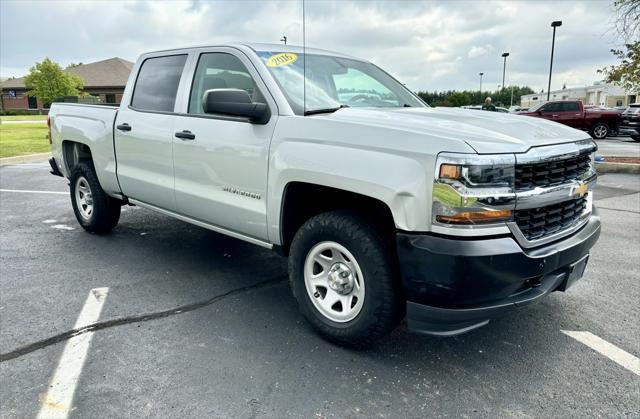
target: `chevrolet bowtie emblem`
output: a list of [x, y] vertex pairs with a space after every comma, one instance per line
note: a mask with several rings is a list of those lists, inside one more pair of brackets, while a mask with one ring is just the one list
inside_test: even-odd
[[588, 186], [585, 182], [581, 182], [576, 186], [574, 188], [573, 195], [576, 196], [583, 197], [588, 191]]

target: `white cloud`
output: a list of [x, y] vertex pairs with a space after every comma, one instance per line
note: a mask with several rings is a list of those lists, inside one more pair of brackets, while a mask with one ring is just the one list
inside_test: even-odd
[[[596, 69], [613, 62], [609, 49], [615, 46], [610, 29], [612, 12], [609, 1], [592, 1], [587, 4], [577, 1], [474, 1], [430, 2], [308, 1], [306, 5], [308, 45], [338, 51], [372, 60], [415, 90], [476, 89], [478, 72], [484, 72], [486, 86], [496, 85], [502, 81], [502, 52], [511, 52], [507, 64], [506, 83], [528, 84], [537, 90], [546, 87], [549, 59], [552, 20], [564, 20], [556, 39], [553, 87], [597, 80]], [[21, 76], [36, 62], [47, 56], [64, 65], [77, 61], [87, 62], [117, 56], [131, 60], [146, 51], [183, 46], [222, 43], [232, 41], [278, 42], [284, 33], [292, 44], [301, 44], [301, 1], [173, 1], [157, 2], [133, 1], [88, 2], [68, 1], [0, 1], [0, 77]]]
[[470, 50], [469, 48], [468, 54], [467, 54], [469, 58], [474, 58], [483, 56], [494, 50], [493, 46], [489, 44], [488, 44], [484, 46], [472, 46]]

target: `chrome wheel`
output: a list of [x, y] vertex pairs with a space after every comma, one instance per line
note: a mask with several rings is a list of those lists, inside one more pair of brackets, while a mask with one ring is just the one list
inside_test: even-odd
[[75, 199], [78, 211], [83, 219], [88, 220], [91, 218], [94, 210], [92, 193], [90, 188], [88, 182], [85, 177], [81, 176], [76, 180], [75, 189]]
[[599, 125], [594, 128], [594, 135], [597, 139], [601, 139], [606, 137], [608, 133], [608, 129], [606, 126], [602, 125]]
[[363, 274], [354, 256], [343, 246], [335, 242], [327, 241], [316, 245], [308, 252], [304, 265], [304, 277], [306, 289], [309, 297], [316, 308], [323, 316], [332, 321], [342, 323], [352, 320], [359, 314], [363, 306], [365, 295], [365, 286]]

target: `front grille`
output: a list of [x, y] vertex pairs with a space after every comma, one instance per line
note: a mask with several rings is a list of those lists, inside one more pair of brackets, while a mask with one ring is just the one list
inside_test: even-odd
[[528, 164], [522, 164], [516, 165], [515, 172], [515, 185], [516, 191], [532, 190], [536, 187], [549, 187], [565, 183], [579, 178], [589, 170], [590, 160], [590, 150], [577, 156], [560, 160], [543, 162]]
[[577, 220], [586, 208], [587, 200], [586, 196], [584, 197], [560, 203], [538, 208], [515, 211], [515, 221], [524, 236], [528, 240], [535, 240], [563, 230], [568, 227]]

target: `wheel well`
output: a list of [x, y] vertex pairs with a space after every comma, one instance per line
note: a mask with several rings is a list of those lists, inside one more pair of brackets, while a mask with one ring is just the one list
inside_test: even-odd
[[70, 174], [73, 169], [81, 162], [86, 162], [93, 164], [91, 151], [89, 147], [85, 144], [80, 143], [71, 141], [63, 141], [62, 145], [64, 160], [67, 169], [67, 173]]
[[380, 232], [386, 237], [392, 238], [395, 228], [393, 217], [390, 209], [385, 203], [377, 199], [349, 191], [314, 184], [299, 182], [292, 182], [287, 185], [284, 190], [280, 224], [281, 228], [282, 251], [286, 256], [294, 236], [298, 229], [310, 218], [324, 212], [347, 209], [357, 211], [381, 228]]

